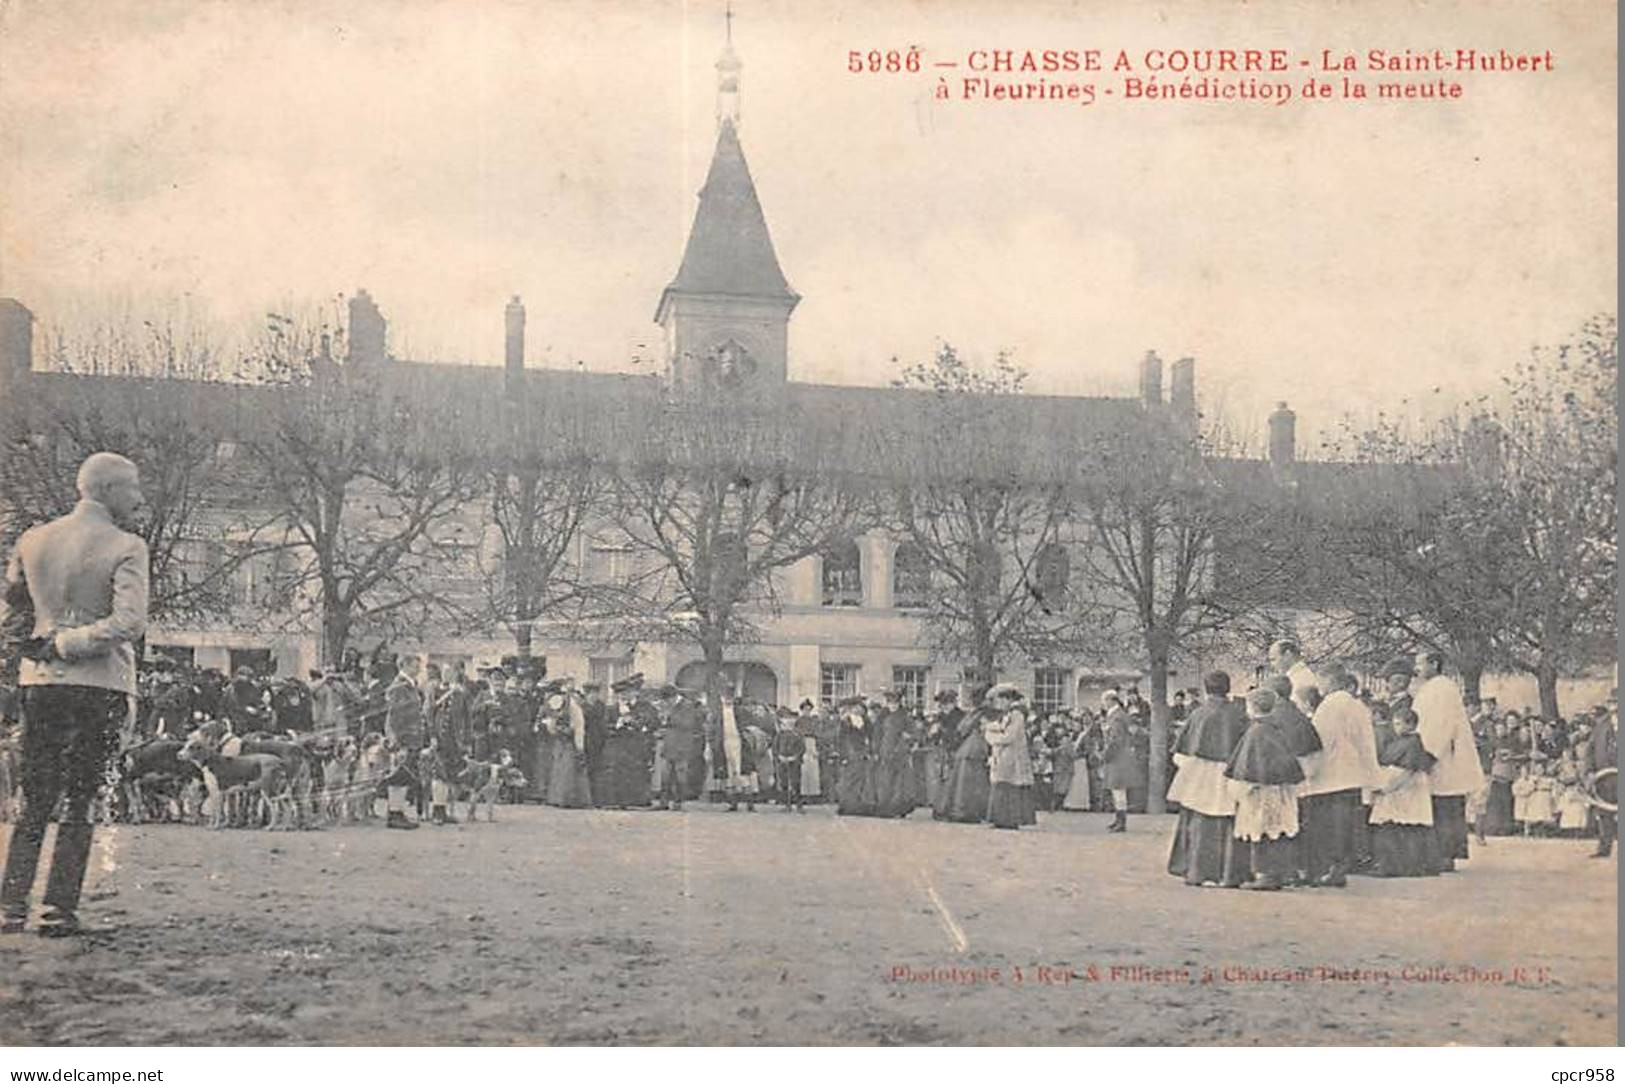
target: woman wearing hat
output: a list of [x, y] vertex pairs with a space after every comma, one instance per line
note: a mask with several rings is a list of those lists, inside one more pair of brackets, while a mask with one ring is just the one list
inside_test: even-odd
[[953, 761], [953, 772], [948, 791], [947, 813], [944, 819], [964, 823], [975, 823], [986, 819], [991, 793], [989, 766], [990, 750], [984, 734], [984, 723], [996, 710], [979, 691], [972, 696], [973, 709], [961, 719], [958, 730], [959, 738]]
[[877, 789], [880, 814], [886, 816], [905, 817], [915, 808], [915, 788], [912, 778], [912, 719], [896, 689], [887, 689], [883, 695], [883, 708], [877, 729], [879, 739], [877, 769]]
[[1022, 693], [1012, 684], [1002, 683], [990, 689], [987, 698], [993, 710], [983, 717], [983, 735], [989, 749], [989, 777], [991, 785], [988, 818], [995, 828], [1018, 829], [1022, 824], [1036, 824], [1033, 790], [1034, 777], [1026, 733], [1026, 714], [1021, 708]]
[[837, 811], [839, 815], [874, 816], [880, 811], [875, 758], [877, 744], [862, 697], [852, 696], [838, 703], [840, 768], [837, 784]]
[[926, 781], [925, 798], [936, 819], [945, 819], [953, 769], [953, 753], [958, 737], [958, 725], [964, 714], [957, 704], [957, 693], [951, 690], [940, 690], [934, 698], [936, 712], [927, 719], [925, 765]]
[[566, 808], [589, 808], [593, 805], [586, 760], [586, 721], [584, 708], [579, 695], [574, 689], [567, 688], [547, 700], [554, 750], [548, 793], [548, 804]]

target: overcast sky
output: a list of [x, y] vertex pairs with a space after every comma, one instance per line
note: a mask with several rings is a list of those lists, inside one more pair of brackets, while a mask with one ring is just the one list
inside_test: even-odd
[[[1309, 434], [1339, 412], [1474, 394], [1529, 350], [1615, 304], [1615, 13], [1610, 3], [1033, 4], [737, 1], [734, 38], [744, 69], [742, 139], [786, 276], [804, 299], [791, 321], [791, 375], [798, 380], [869, 384], [889, 378], [889, 358], [921, 359], [942, 339], [982, 357], [1008, 347], [1046, 393], [1130, 394], [1142, 353], [1197, 357], [1200, 394], [1255, 425], [1278, 399], [1292, 402]], [[715, 136], [713, 67], [724, 32], [720, 0], [684, 4], [366, 0], [338, 3], [13, 0], [0, 6], [0, 293], [22, 299], [45, 323], [70, 322], [117, 299], [161, 307], [179, 296], [228, 327], [367, 286], [391, 322], [391, 348], [410, 357], [500, 363], [503, 302], [523, 294], [530, 322], [530, 363], [626, 369], [639, 344], [655, 345], [654, 303], [675, 271]], [[846, 50], [912, 45], [944, 58], [976, 48], [1286, 47], [1307, 58], [1326, 48], [1554, 50], [1553, 75], [1468, 76], [1458, 102], [1042, 105], [932, 101], [933, 76], [848, 75]]]

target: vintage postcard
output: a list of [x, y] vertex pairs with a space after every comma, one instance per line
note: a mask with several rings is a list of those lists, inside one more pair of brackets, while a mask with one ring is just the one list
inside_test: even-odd
[[0, 841], [0, 1044], [12, 1046], [1604, 1046], [1617, 1039], [1617, 7], [1608, 1], [1042, 0], [603, 0], [0, 0]]

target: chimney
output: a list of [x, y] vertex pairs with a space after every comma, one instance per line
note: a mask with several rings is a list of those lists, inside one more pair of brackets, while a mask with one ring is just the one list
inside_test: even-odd
[[1295, 460], [1295, 413], [1289, 409], [1286, 402], [1278, 402], [1275, 410], [1268, 418], [1269, 434], [1269, 460], [1273, 468], [1279, 471], [1286, 470]]
[[2, 404], [32, 369], [33, 313], [16, 300], [11, 298], [0, 298], [0, 402]]
[[519, 295], [514, 295], [505, 307], [505, 365], [507, 374], [511, 379], [524, 369], [525, 349], [525, 310]]
[[1194, 425], [1197, 414], [1195, 384], [1195, 358], [1183, 357], [1174, 362], [1171, 369], [1170, 406], [1173, 413], [1180, 422], [1189, 425]]
[[1140, 395], [1142, 406], [1149, 408], [1161, 407], [1162, 402], [1162, 362], [1155, 351], [1148, 351], [1140, 365]]
[[381, 364], [386, 360], [385, 341], [387, 324], [376, 304], [365, 289], [359, 289], [349, 302], [349, 320], [347, 364], [363, 366]]

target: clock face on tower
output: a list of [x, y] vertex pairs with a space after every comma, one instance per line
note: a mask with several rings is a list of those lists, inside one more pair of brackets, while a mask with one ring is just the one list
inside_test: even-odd
[[741, 343], [731, 338], [711, 350], [704, 359], [703, 366], [706, 382], [726, 387], [739, 387], [749, 382], [758, 370], [758, 362]]

